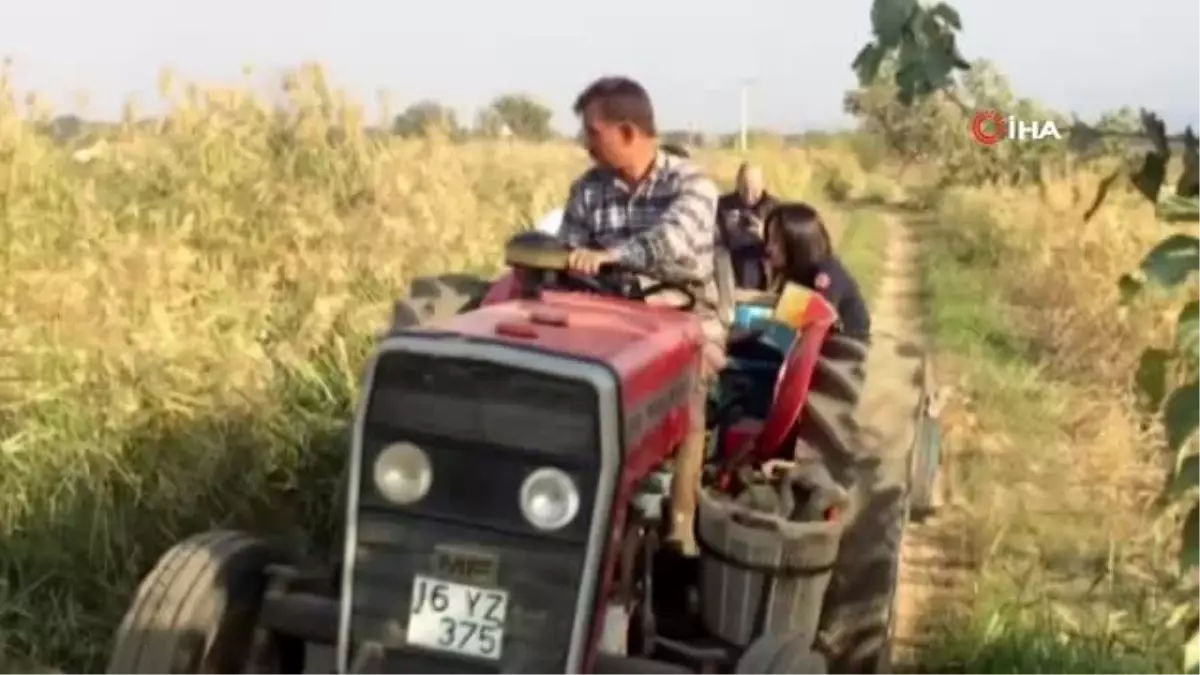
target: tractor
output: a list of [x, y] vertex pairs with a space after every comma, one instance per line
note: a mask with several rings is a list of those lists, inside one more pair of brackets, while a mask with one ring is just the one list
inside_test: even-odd
[[[728, 364], [709, 398], [709, 451], [696, 522], [699, 556], [687, 556], [662, 544], [673, 456], [689, 428], [688, 398], [698, 376], [703, 338], [696, 315], [646, 300], [671, 291], [696, 301], [687, 288], [663, 281], [648, 285], [574, 276], [566, 271], [567, 249], [551, 235], [530, 230], [512, 237], [505, 252], [510, 272], [485, 288], [462, 277], [417, 281], [368, 363], [346, 462], [341, 544], [328, 560], [306, 560], [270, 538], [225, 529], [196, 535], [170, 548], [143, 580], [117, 632], [108, 667], [110, 673], [267, 672], [556, 673], [827, 672], [828, 637], [863, 617], [833, 617], [839, 544], [853, 510], [854, 409], [863, 387], [866, 344], [836, 334], [836, 313], [818, 296], [808, 297], [789, 322], [772, 321], [772, 299], [747, 298], [737, 304]], [[866, 618], [886, 633], [895, 574], [876, 592], [885, 607]]]

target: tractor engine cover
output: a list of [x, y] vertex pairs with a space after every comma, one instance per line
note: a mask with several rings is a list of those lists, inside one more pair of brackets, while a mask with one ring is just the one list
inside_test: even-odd
[[[612, 559], [609, 542], [640, 479], [667, 456], [686, 425], [679, 402], [698, 364], [701, 335], [692, 318], [623, 300], [548, 293], [543, 299], [511, 301], [484, 307], [435, 327], [396, 331], [384, 339], [371, 362], [352, 443], [338, 645], [339, 672], [579, 672], [589, 667]], [[375, 667], [357, 665], [369, 651]]]
[[[561, 619], [576, 614], [593, 512], [578, 506], [595, 504], [599, 472], [597, 392], [584, 382], [493, 363], [395, 351], [379, 356], [362, 430], [362, 461], [353, 570], [351, 629], [354, 639], [395, 646], [396, 637], [411, 645], [417, 622], [433, 621], [435, 648], [454, 637], [454, 646], [481, 661], [495, 659], [507, 670], [548, 673], [565, 665], [572, 624]], [[569, 524], [545, 534], [523, 516], [520, 498], [524, 479], [542, 467], [552, 467], [570, 476], [577, 488], [576, 513]], [[382, 452], [400, 442], [419, 446], [428, 458], [431, 479], [426, 494], [413, 504], [395, 504], [377, 486]], [[463, 672], [464, 662], [431, 653], [405, 654], [405, 663], [424, 672]], [[446, 582], [468, 602], [480, 603], [477, 608], [436, 608], [433, 593], [448, 594]], [[418, 612], [422, 592], [431, 606], [429, 612]], [[393, 634], [396, 625], [407, 626], [410, 634]], [[430, 583], [418, 583], [423, 574]]]

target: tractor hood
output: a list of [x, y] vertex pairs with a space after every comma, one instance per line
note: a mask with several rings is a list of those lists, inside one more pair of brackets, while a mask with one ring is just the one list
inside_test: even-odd
[[585, 360], [606, 362], [620, 369], [675, 354], [681, 356], [698, 351], [703, 343], [703, 335], [699, 323], [693, 315], [664, 307], [649, 306], [643, 303], [588, 294], [546, 291], [539, 300], [516, 300], [488, 305], [437, 324], [434, 331], [576, 357]]

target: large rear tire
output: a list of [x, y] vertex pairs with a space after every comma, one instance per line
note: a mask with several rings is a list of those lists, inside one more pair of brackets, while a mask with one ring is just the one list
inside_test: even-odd
[[266, 569], [273, 564], [288, 562], [290, 557], [283, 549], [254, 536], [234, 531], [213, 531], [191, 537], [170, 549], [143, 580], [117, 631], [106, 673], [238, 673], [247, 671], [267, 580]]
[[906, 522], [906, 490], [909, 472], [908, 459], [865, 456], [861, 449], [860, 433], [855, 417], [865, 378], [865, 361], [870, 347], [865, 343], [842, 335], [832, 335], [824, 344], [797, 434], [797, 453], [820, 456], [836, 479], [852, 492], [852, 504], [822, 611], [819, 645], [828, 659], [829, 673], [871, 673], [885, 671], [889, 659], [892, 611], [897, 584], [900, 538]]
[[845, 486], [853, 480], [852, 466], [856, 451], [854, 415], [863, 391], [865, 380], [866, 345], [860, 341], [835, 334], [826, 339], [815, 367], [807, 399], [798, 424], [795, 449], [797, 457], [813, 457], [824, 461], [835, 478]]
[[401, 329], [440, 321], [479, 307], [491, 283], [477, 276], [459, 273], [427, 277], [418, 277], [411, 282], [409, 296], [395, 302], [392, 329]]

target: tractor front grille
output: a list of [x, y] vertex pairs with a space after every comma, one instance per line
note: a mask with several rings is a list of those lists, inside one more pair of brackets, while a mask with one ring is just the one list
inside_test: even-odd
[[[566, 666], [574, 616], [594, 606], [590, 595], [580, 607], [580, 592], [600, 468], [597, 394], [589, 383], [498, 364], [398, 352], [384, 354], [378, 362], [362, 431], [360, 483], [352, 583], [351, 642], [372, 642], [386, 646], [384, 672], [562, 672]], [[494, 581], [475, 585], [500, 587], [510, 595], [501, 658], [497, 661], [441, 653], [407, 645], [406, 634], [415, 574], [455, 582], [476, 583], [448, 576], [437, 566], [437, 552], [447, 547], [477, 551], [496, 561]], [[554, 466], [572, 475], [580, 491], [581, 509], [573, 522], [557, 532], [543, 533], [526, 522], [518, 504], [521, 483], [534, 469]], [[420, 444], [430, 457], [434, 477], [428, 494], [415, 505], [398, 506], [383, 499], [374, 486], [372, 466], [382, 448], [401, 440]]]
[[597, 401], [595, 391], [584, 382], [495, 363], [448, 358], [404, 352], [390, 352], [381, 355], [375, 370], [366, 422], [370, 428], [397, 430], [425, 435], [445, 441], [484, 442], [513, 449], [543, 452], [557, 457], [595, 455]]
[[[384, 672], [445, 673], [488, 672], [564, 672], [571, 635], [572, 620], [576, 613], [584, 550], [582, 545], [533, 539], [528, 537], [437, 521], [402, 521], [380, 513], [360, 513], [351, 622], [353, 641], [375, 641], [388, 648]], [[434, 547], [447, 543], [465, 543], [495, 556], [498, 561], [497, 586], [509, 592], [509, 605], [501, 658], [495, 662], [407, 647], [405, 633], [415, 573], [438, 577], [434, 562]]]

